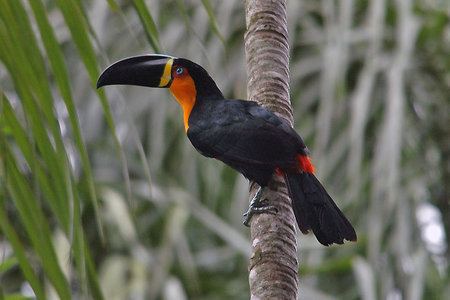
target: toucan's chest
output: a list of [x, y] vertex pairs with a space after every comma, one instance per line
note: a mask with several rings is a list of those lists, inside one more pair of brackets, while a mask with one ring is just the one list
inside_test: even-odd
[[244, 114], [243, 110], [234, 105], [233, 100], [209, 98], [203, 98], [201, 97], [196, 99], [196, 101], [190, 113], [188, 120], [189, 127], [194, 126], [199, 130], [207, 130], [216, 127], [226, 129], [227, 126], [233, 123], [241, 122]]

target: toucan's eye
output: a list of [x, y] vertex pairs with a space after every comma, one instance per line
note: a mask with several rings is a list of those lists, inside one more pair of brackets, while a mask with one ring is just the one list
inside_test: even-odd
[[180, 76], [181, 75], [184, 73], [184, 68], [182, 67], [177, 67], [175, 71], [176, 75]]

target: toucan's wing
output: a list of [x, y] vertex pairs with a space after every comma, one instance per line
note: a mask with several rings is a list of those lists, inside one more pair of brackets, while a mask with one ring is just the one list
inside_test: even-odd
[[261, 119], [270, 124], [271, 124], [290, 136], [293, 140], [292, 142], [296, 145], [298, 149], [300, 154], [310, 154], [303, 140], [299, 134], [293, 129], [288, 121], [283, 118], [279, 117], [272, 112], [252, 101], [244, 101], [246, 108], [247, 113], [251, 115], [256, 118]]
[[207, 126], [195, 125], [189, 127], [188, 136], [195, 148], [205, 156], [214, 157], [227, 163], [247, 163], [257, 165], [269, 165], [276, 167], [292, 166], [295, 162], [296, 156], [304, 147], [303, 141], [287, 123], [272, 113], [252, 102], [239, 100], [226, 100], [224, 107], [216, 107], [210, 111], [217, 115], [211, 115]]

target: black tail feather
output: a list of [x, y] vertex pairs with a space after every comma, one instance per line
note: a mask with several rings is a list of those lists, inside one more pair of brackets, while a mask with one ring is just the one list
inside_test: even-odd
[[318, 241], [322, 244], [327, 246], [334, 243], [343, 244], [344, 240], [352, 241], [356, 241], [357, 237], [354, 228], [337, 206], [313, 173], [305, 173], [287, 174], [285, 176], [287, 184], [292, 201], [293, 210], [300, 230], [304, 233], [308, 233], [309, 230], [312, 230]]

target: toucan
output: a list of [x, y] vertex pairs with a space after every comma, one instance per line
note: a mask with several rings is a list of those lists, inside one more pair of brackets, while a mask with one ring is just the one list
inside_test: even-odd
[[188, 59], [156, 54], [126, 58], [111, 65], [99, 76], [97, 88], [109, 85], [132, 85], [149, 87], [168, 88], [183, 110], [184, 128], [188, 138], [196, 150], [204, 156], [217, 159], [244, 175], [249, 180], [257, 183], [260, 187], [250, 202], [249, 210], [244, 214], [244, 224], [248, 226], [252, 215], [265, 212], [276, 213], [273, 206], [268, 206], [262, 198], [262, 191], [269, 183], [275, 173], [284, 176], [292, 203], [293, 210], [299, 229], [305, 234], [311, 230], [322, 245], [343, 244], [344, 240], [356, 241], [357, 237], [352, 225], [337, 206], [314, 174], [314, 167], [309, 156], [309, 152], [302, 139], [287, 121], [253, 101], [226, 99], [214, 81], [204, 68]]

